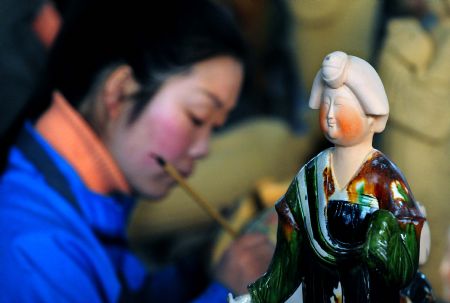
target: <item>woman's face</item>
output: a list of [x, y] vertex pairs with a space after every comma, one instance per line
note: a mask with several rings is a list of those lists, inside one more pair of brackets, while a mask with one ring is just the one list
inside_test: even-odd
[[205, 157], [208, 153], [210, 137], [213, 128], [221, 126], [225, 121], [230, 110], [235, 106], [243, 77], [243, 70], [241, 64], [230, 56], [220, 56], [200, 62], [189, 71], [169, 78], [148, 103], [137, 119], [131, 124], [126, 124], [134, 103], [126, 101], [116, 119], [109, 125], [105, 142], [134, 191], [150, 199], [157, 199], [166, 195], [175, 182], [157, 163], [151, 155], [156, 154], [174, 165], [181, 174], [187, 177], [193, 172], [196, 160]]
[[362, 142], [368, 139], [372, 140], [373, 134], [371, 127], [373, 122], [373, 118], [365, 114], [359, 102], [356, 97], [347, 86], [342, 86], [336, 89], [325, 87], [320, 108], [320, 126], [326, 138], [337, 146], [352, 146]]

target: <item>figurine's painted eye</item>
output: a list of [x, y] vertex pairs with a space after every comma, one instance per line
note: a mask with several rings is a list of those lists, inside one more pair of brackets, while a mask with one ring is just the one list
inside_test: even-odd
[[341, 106], [345, 104], [346, 103], [346, 99], [340, 96], [338, 96], [338, 97], [334, 99], [334, 101], [333, 105], [336, 106]]

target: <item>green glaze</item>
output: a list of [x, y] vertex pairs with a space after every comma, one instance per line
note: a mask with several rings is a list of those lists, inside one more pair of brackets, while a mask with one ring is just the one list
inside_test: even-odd
[[277, 210], [279, 214], [288, 214], [279, 216], [279, 221], [277, 233], [277, 242], [274, 256], [268, 270], [268, 273], [252, 284], [248, 288], [254, 302], [260, 303], [261, 302], [274, 303], [287, 300], [301, 283], [301, 275], [300, 268], [301, 252], [302, 234], [299, 230], [299, 226], [291, 221], [301, 222], [301, 217], [297, 216], [296, 218], [290, 217], [291, 213], [289, 207], [295, 209], [294, 213], [298, 214], [300, 213], [298, 205], [296, 202], [297, 187], [297, 183], [292, 183], [286, 195], [286, 199], [277, 205]]

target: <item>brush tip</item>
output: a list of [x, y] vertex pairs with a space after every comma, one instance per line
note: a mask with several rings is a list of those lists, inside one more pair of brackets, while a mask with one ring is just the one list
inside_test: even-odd
[[151, 154], [150, 152], [150, 156], [156, 160], [159, 165], [164, 166], [166, 163], [166, 161], [160, 156], [152, 152]]

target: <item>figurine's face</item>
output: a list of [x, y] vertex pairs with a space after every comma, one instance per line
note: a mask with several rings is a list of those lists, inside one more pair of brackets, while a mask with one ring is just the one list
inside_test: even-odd
[[372, 126], [374, 121], [373, 117], [366, 115], [356, 97], [347, 86], [342, 86], [337, 89], [326, 87], [324, 91], [320, 108], [320, 126], [326, 138], [331, 142], [338, 146], [352, 146], [367, 140], [372, 140], [373, 136]]

